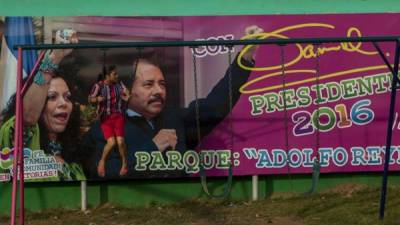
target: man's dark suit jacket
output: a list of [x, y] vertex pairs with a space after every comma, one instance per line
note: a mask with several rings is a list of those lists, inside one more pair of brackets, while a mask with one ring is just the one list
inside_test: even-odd
[[[142, 117], [130, 117], [126, 116], [125, 123], [125, 142], [127, 146], [128, 154], [128, 161], [129, 173], [125, 178], [177, 177], [185, 175], [183, 171], [158, 171], [154, 172], [148, 171], [134, 171], [136, 161], [135, 154], [136, 151], [148, 151], [146, 152], [158, 151], [157, 147], [152, 140], [157, 133], [162, 129], [175, 129], [178, 139], [176, 150], [182, 153], [188, 150], [193, 150], [198, 145], [196, 118], [196, 108], [195, 101], [192, 101], [187, 108], [170, 109], [166, 109], [158, 116], [154, 120], [155, 129], [152, 129], [148, 122]], [[229, 67], [223, 78], [219, 81], [206, 98], [199, 99], [199, 104], [201, 132], [201, 137], [205, 136], [227, 116], [229, 112]], [[87, 161], [84, 166], [86, 174], [89, 179], [97, 178], [97, 164], [102, 154], [103, 148], [106, 142], [102, 133], [100, 126], [100, 122], [95, 122], [83, 140], [82, 147], [86, 154]], [[239, 88], [247, 81], [250, 71], [241, 69], [237, 64], [236, 60], [230, 65], [232, 76], [232, 96], [233, 104], [235, 104], [240, 96]], [[119, 179], [119, 171], [121, 167], [121, 161], [117, 148], [110, 155], [106, 163], [106, 178], [110, 179], [115, 178]], [[253, 66], [255, 62], [249, 62], [242, 60], [243, 64], [249, 67]]]

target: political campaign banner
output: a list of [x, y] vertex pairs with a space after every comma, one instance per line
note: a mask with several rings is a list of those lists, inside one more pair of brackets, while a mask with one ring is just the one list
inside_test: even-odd
[[[389, 112], [392, 74], [372, 42], [342, 42], [316, 43], [245, 45], [220, 45], [189, 47], [111, 47], [40, 50], [47, 51], [30, 87], [23, 98], [24, 116], [24, 167], [25, 179], [31, 181], [104, 180], [120, 179], [193, 177], [204, 171], [207, 176], [227, 176], [232, 169], [234, 175], [259, 175], [297, 173], [311, 173], [316, 160], [324, 173], [381, 171], [383, 167]], [[28, 35], [34, 38], [34, 43], [10, 41], [9, 31], [18, 26], [5, 20], [0, 63], [1, 122], [0, 145], [0, 181], [10, 181], [14, 175], [12, 170], [15, 99], [16, 56], [8, 52], [16, 44], [81, 44], [141, 42], [221, 41], [231, 40], [268, 39], [372, 37], [399, 36], [400, 14], [394, 13], [376, 14], [337, 14], [226, 16], [138, 17], [46, 17], [42, 20], [33, 18], [33, 28], [16, 36]], [[396, 104], [392, 144], [390, 151], [390, 170], [399, 170], [399, 108]], [[377, 42], [388, 62], [393, 67], [396, 42]], [[33, 66], [36, 59], [36, 52], [30, 61]], [[24, 72], [29, 75], [30, 67]], [[24, 55], [24, 60], [32, 57]]]

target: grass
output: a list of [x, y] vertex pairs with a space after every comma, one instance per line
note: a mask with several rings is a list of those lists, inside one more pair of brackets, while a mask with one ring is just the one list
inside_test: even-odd
[[[391, 225], [400, 224], [400, 187], [389, 187], [385, 217], [383, 221], [378, 219], [380, 192], [379, 188], [372, 188], [364, 185], [346, 184], [311, 196], [307, 196], [285, 193], [276, 194], [266, 199], [255, 202], [239, 201], [218, 201], [203, 199], [193, 199], [177, 204], [152, 204], [145, 207], [123, 207], [116, 205], [106, 204], [85, 212], [79, 210], [55, 209], [32, 213], [27, 213], [25, 224], [40, 225], [104, 225], [176, 225], [180, 224], [191, 225], [223, 225], [227, 224], [238, 225], [250, 224], [255, 225], [267, 224], [278, 225], [315, 225], [319, 224], [330, 225], [344, 225], [348, 224], [355, 225]], [[0, 220], [0, 225], [9, 224], [9, 218], [2, 216]]]

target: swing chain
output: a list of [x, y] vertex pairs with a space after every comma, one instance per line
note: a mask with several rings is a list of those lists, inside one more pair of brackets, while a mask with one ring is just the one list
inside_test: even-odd
[[110, 49], [106, 48], [100, 48], [101, 51], [103, 51], [103, 69], [102, 67], [103, 76], [105, 76], [107, 68], [106, 70], [107, 61], [106, 63], [107, 54], [107, 51]]
[[233, 107], [233, 99], [232, 80], [232, 71], [231, 67], [232, 61], [232, 54], [233, 48], [232, 44], [227, 46], [228, 50], [228, 62], [229, 68], [228, 75], [229, 81], [228, 79], [229, 91], [229, 122], [230, 136], [230, 140], [231, 152], [233, 151], [234, 145], [233, 121], [232, 113]]
[[134, 64], [133, 72], [132, 77], [132, 81], [135, 78], [137, 69], [139, 62], [142, 57], [142, 50], [145, 48], [141, 47], [137, 47], [138, 53], [138, 57], [137, 55], [136, 60]]
[[[280, 45], [281, 64], [282, 85], [283, 97], [284, 114], [284, 118], [285, 136], [285, 141], [286, 151], [288, 151], [289, 146], [288, 127], [288, 116], [286, 100], [286, 81], [285, 58], [285, 54], [284, 45]], [[287, 157], [287, 161], [289, 164], [289, 157]], [[290, 167], [288, 164], [288, 168]]]
[[288, 124], [288, 114], [286, 100], [286, 82], [285, 57], [285, 51], [284, 49], [285, 45], [278, 45], [280, 46], [281, 64], [282, 85], [283, 93], [283, 98], [284, 114], [284, 118], [285, 138], [285, 145], [287, 158], [286, 163], [287, 161], [287, 171], [290, 182], [290, 186], [292, 191], [293, 189], [293, 185], [291, 175], [291, 171], [290, 164], [291, 164], [288, 152], [289, 152], [289, 140], [288, 129], [289, 131]]
[[[316, 82], [317, 96], [320, 92], [320, 79], [320, 53], [318, 49], [318, 46], [321, 44], [314, 44], [314, 49], [316, 49], [315, 71], [316, 73]], [[317, 111], [317, 118], [318, 118], [315, 125], [316, 131], [316, 151], [317, 157], [315, 157], [314, 161], [317, 163], [319, 163], [319, 156], [320, 138], [319, 125], [320, 121], [319, 120], [320, 114], [319, 110], [320, 102], [318, 101], [316, 101]]]
[[317, 101], [315, 102], [317, 109], [316, 108], [316, 113], [317, 117], [316, 124], [314, 124], [314, 128], [316, 129], [315, 141], [316, 144], [315, 149], [316, 147], [316, 152], [314, 155], [312, 174], [312, 184], [310, 190], [309, 190], [304, 194], [307, 196], [314, 194], [317, 190], [317, 188], [320, 172], [320, 162], [319, 151], [320, 141], [319, 120], [320, 114], [319, 110], [320, 102], [318, 101], [318, 97], [320, 89], [319, 81], [320, 77], [320, 53], [318, 49], [319, 44], [313, 44], [314, 49], [317, 49], [316, 54], [315, 64], [314, 66], [316, 75], [315, 80], [316, 90], [316, 94], [315, 98]]
[[[201, 146], [201, 136], [200, 117], [199, 103], [198, 88], [198, 82], [197, 67], [197, 63], [196, 56], [193, 52], [192, 56], [193, 66], [194, 90], [195, 90], [195, 107], [196, 127], [198, 146], [202, 147]], [[204, 158], [200, 157], [200, 163], [203, 163], [203, 159]], [[197, 47], [193, 47], [193, 51], [195, 48]]]

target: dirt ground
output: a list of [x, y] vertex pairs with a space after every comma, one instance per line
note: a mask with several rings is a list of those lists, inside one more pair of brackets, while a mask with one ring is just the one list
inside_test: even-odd
[[[122, 207], [117, 205], [107, 204], [83, 212], [78, 209], [55, 209], [32, 213], [27, 213], [25, 224], [30, 225], [129, 225], [238, 225], [271, 225], [316, 225], [322, 224], [327, 225], [362, 224], [371, 225], [382, 224], [389, 225], [400, 224], [400, 187], [389, 187], [385, 217], [383, 221], [378, 219], [380, 192], [379, 188], [372, 188], [365, 185], [353, 184], [346, 184], [309, 196], [301, 194], [278, 193], [256, 202], [226, 200], [222, 201], [203, 199], [194, 199], [177, 204], [153, 204], [143, 207]], [[10, 224], [9, 218], [2, 216], [0, 220], [0, 225]]]

